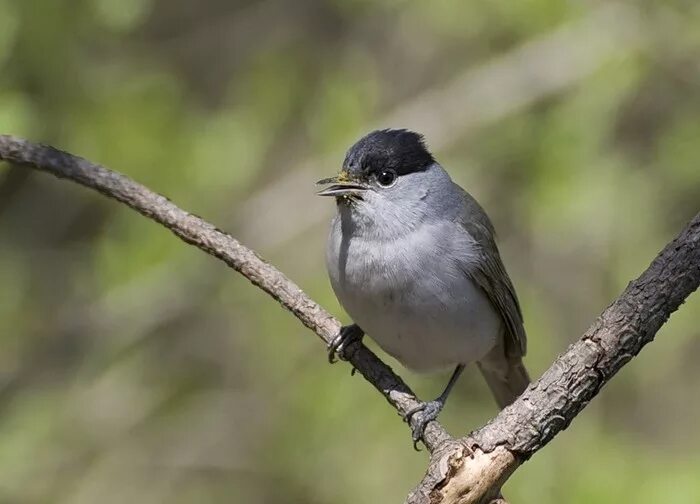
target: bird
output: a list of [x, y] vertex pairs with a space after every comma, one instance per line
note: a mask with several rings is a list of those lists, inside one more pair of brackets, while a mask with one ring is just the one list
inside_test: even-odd
[[414, 445], [423, 440], [426, 425], [437, 418], [466, 365], [476, 363], [500, 408], [504, 408], [515, 400], [528, 386], [530, 379], [522, 359], [526, 352], [526, 335], [519, 301], [496, 245], [494, 227], [481, 205], [454, 181], [429, 150], [423, 135], [407, 129], [382, 129], [369, 132], [348, 149], [339, 174], [316, 182], [325, 186], [317, 195], [336, 198], [336, 212], [331, 222], [326, 248], [326, 265], [332, 289], [353, 323], [342, 327], [328, 347], [328, 359], [332, 363], [367, 334], [386, 352], [407, 368], [417, 372], [434, 372], [450, 368], [454, 370], [443, 392], [435, 400], [422, 402], [403, 416], [409, 425]]

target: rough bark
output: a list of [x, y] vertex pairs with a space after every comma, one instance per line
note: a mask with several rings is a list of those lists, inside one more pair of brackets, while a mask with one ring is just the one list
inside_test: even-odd
[[[612, 377], [648, 343], [652, 341], [656, 333], [669, 317], [700, 284], [700, 214], [698, 214], [676, 238], [664, 248], [647, 269], [606, 309], [585, 334], [554, 362], [552, 366], [513, 403], [483, 427], [464, 439], [448, 442], [443, 451], [434, 453], [425, 477], [406, 501], [412, 504], [460, 503], [465, 504], [487, 501], [493, 496], [493, 487], [484, 488], [473, 482], [488, 481], [501, 485], [519, 465], [541, 448], [566, 427]], [[475, 454], [473, 458], [467, 457], [470, 448]]]
[[[700, 285], [700, 213], [675, 240], [668, 244], [642, 275], [630, 284], [620, 297], [610, 305], [580, 340], [575, 343], [515, 402], [486, 425], [466, 438], [454, 440], [437, 422], [431, 422], [426, 430], [425, 443], [432, 454], [425, 478], [408, 497], [408, 503], [462, 503], [505, 502], [500, 494], [501, 486], [519, 465], [541, 448], [570, 423], [613, 375], [648, 343], [671, 314]], [[168, 200], [121, 174], [59, 150], [10, 136], [0, 135], [0, 159], [41, 170], [79, 183], [126, 204], [143, 215], [165, 226], [184, 241], [223, 261], [273, 297], [327, 343], [338, 333], [340, 323], [304, 293], [291, 280], [232, 237], [200, 218], [181, 209]], [[406, 384], [374, 354], [360, 343], [348, 349], [350, 363], [402, 414], [417, 404], [415, 396]]]
[[[165, 197], [154, 192], [124, 175], [84, 159], [46, 145], [36, 144], [23, 139], [7, 135], [0, 135], [0, 159], [19, 165], [31, 167], [78, 183], [119, 201], [167, 228], [184, 241], [221, 260], [266, 292], [292, 313], [307, 327], [317, 334], [324, 342], [329, 343], [339, 331], [340, 322], [306, 295], [298, 286], [277, 269], [258, 256], [255, 252], [239, 243], [236, 239], [195, 215], [181, 209]], [[350, 364], [381, 393], [400, 414], [404, 414], [418, 404], [415, 395], [403, 380], [399, 377], [370, 350], [360, 344], [348, 349]], [[438, 422], [432, 422], [426, 430], [426, 446], [431, 450], [450, 437]]]
[[668, 244], [639, 277], [630, 283], [620, 297], [609, 306], [582, 337], [576, 342], [514, 403], [481, 429], [471, 434], [474, 441], [483, 449], [489, 451], [502, 444], [526, 459], [551, 440], [556, 433], [565, 428], [612, 377], [647, 344], [651, 342], [657, 332], [670, 316], [700, 284], [700, 214], [698, 214], [678, 236]]

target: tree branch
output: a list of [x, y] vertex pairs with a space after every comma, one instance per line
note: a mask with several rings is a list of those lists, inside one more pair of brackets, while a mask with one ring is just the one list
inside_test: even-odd
[[[519, 399], [486, 425], [466, 438], [455, 440], [436, 422], [431, 422], [426, 430], [426, 445], [432, 454], [426, 477], [408, 497], [408, 503], [460, 503], [505, 502], [500, 495], [500, 488], [514, 470], [567, 426], [613, 375], [648, 343], [671, 314], [700, 285], [700, 213], [676, 239], [665, 247], [644, 273], [629, 285], [623, 293], [598, 319], [580, 340], [572, 345], [537, 382], [533, 383]], [[0, 135], [0, 160], [31, 167], [74, 181], [124, 203], [145, 216], [163, 225], [184, 241], [223, 261], [273, 297], [327, 343], [338, 333], [340, 323], [304, 293], [291, 280], [232, 237], [200, 218], [186, 212], [161, 196], [121, 174], [59, 150], [7, 135]], [[348, 349], [351, 363], [402, 415], [417, 404], [415, 396], [406, 384], [374, 354], [360, 343]]]
[[[569, 424], [611, 378], [647, 344], [670, 316], [700, 284], [700, 214], [698, 214], [676, 238], [664, 248], [647, 269], [625, 289], [621, 296], [608, 307], [585, 334], [554, 362], [552, 366], [511, 405], [502, 411], [486, 425], [466, 438], [447, 443], [440, 454], [434, 454], [425, 478], [408, 498], [408, 503], [447, 503], [458, 502], [452, 497], [459, 494], [461, 504], [480, 502], [485, 498], [491, 498], [518, 465], [529, 458]], [[477, 485], [482, 481], [495, 482], [491, 486]], [[469, 459], [469, 449], [475, 450], [474, 457]]]
[[[281, 272], [258, 256], [255, 252], [239, 243], [236, 239], [200, 218], [179, 208], [165, 197], [154, 192], [124, 175], [84, 159], [48, 146], [33, 143], [26, 140], [8, 135], [0, 135], [0, 160], [34, 168], [78, 183], [119, 201], [167, 228], [184, 241], [221, 260], [266, 292], [292, 313], [307, 327], [317, 334], [324, 342], [329, 343], [338, 333], [341, 323], [311, 299], [293, 282]], [[402, 379], [398, 376], [372, 352], [363, 345], [348, 348], [349, 361], [359, 373], [377, 389], [401, 415], [418, 405], [415, 395]], [[433, 422], [426, 431], [426, 445], [430, 451], [450, 437], [437, 422]]]

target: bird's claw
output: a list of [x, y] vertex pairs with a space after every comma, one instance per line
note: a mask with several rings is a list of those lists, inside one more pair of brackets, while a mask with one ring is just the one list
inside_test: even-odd
[[418, 441], [424, 441], [423, 437], [427, 424], [432, 421], [436, 420], [444, 405], [441, 401], [435, 400], [422, 403], [407, 412], [403, 420], [408, 423], [411, 429], [414, 449], [419, 452]]
[[328, 361], [332, 364], [336, 362], [336, 355], [342, 360], [346, 360], [344, 353], [345, 349], [353, 343], [362, 340], [364, 333], [356, 324], [341, 327], [339, 334], [328, 344]]

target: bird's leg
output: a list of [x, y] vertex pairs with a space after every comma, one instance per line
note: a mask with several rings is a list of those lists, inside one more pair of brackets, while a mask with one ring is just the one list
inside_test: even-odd
[[365, 333], [357, 324], [350, 325], [341, 327], [339, 334], [328, 344], [328, 359], [331, 364], [336, 361], [335, 356], [337, 355], [340, 359], [345, 360], [344, 351], [350, 344], [359, 341], [361, 341]]
[[412, 433], [412, 438], [414, 443], [414, 447], [417, 451], [417, 445], [418, 441], [422, 440], [425, 428], [429, 422], [435, 420], [443, 408], [452, 389], [465, 367], [465, 364], [459, 364], [455, 369], [447, 385], [439, 397], [432, 401], [424, 402], [407, 412], [404, 418], [405, 421], [409, 423]]

